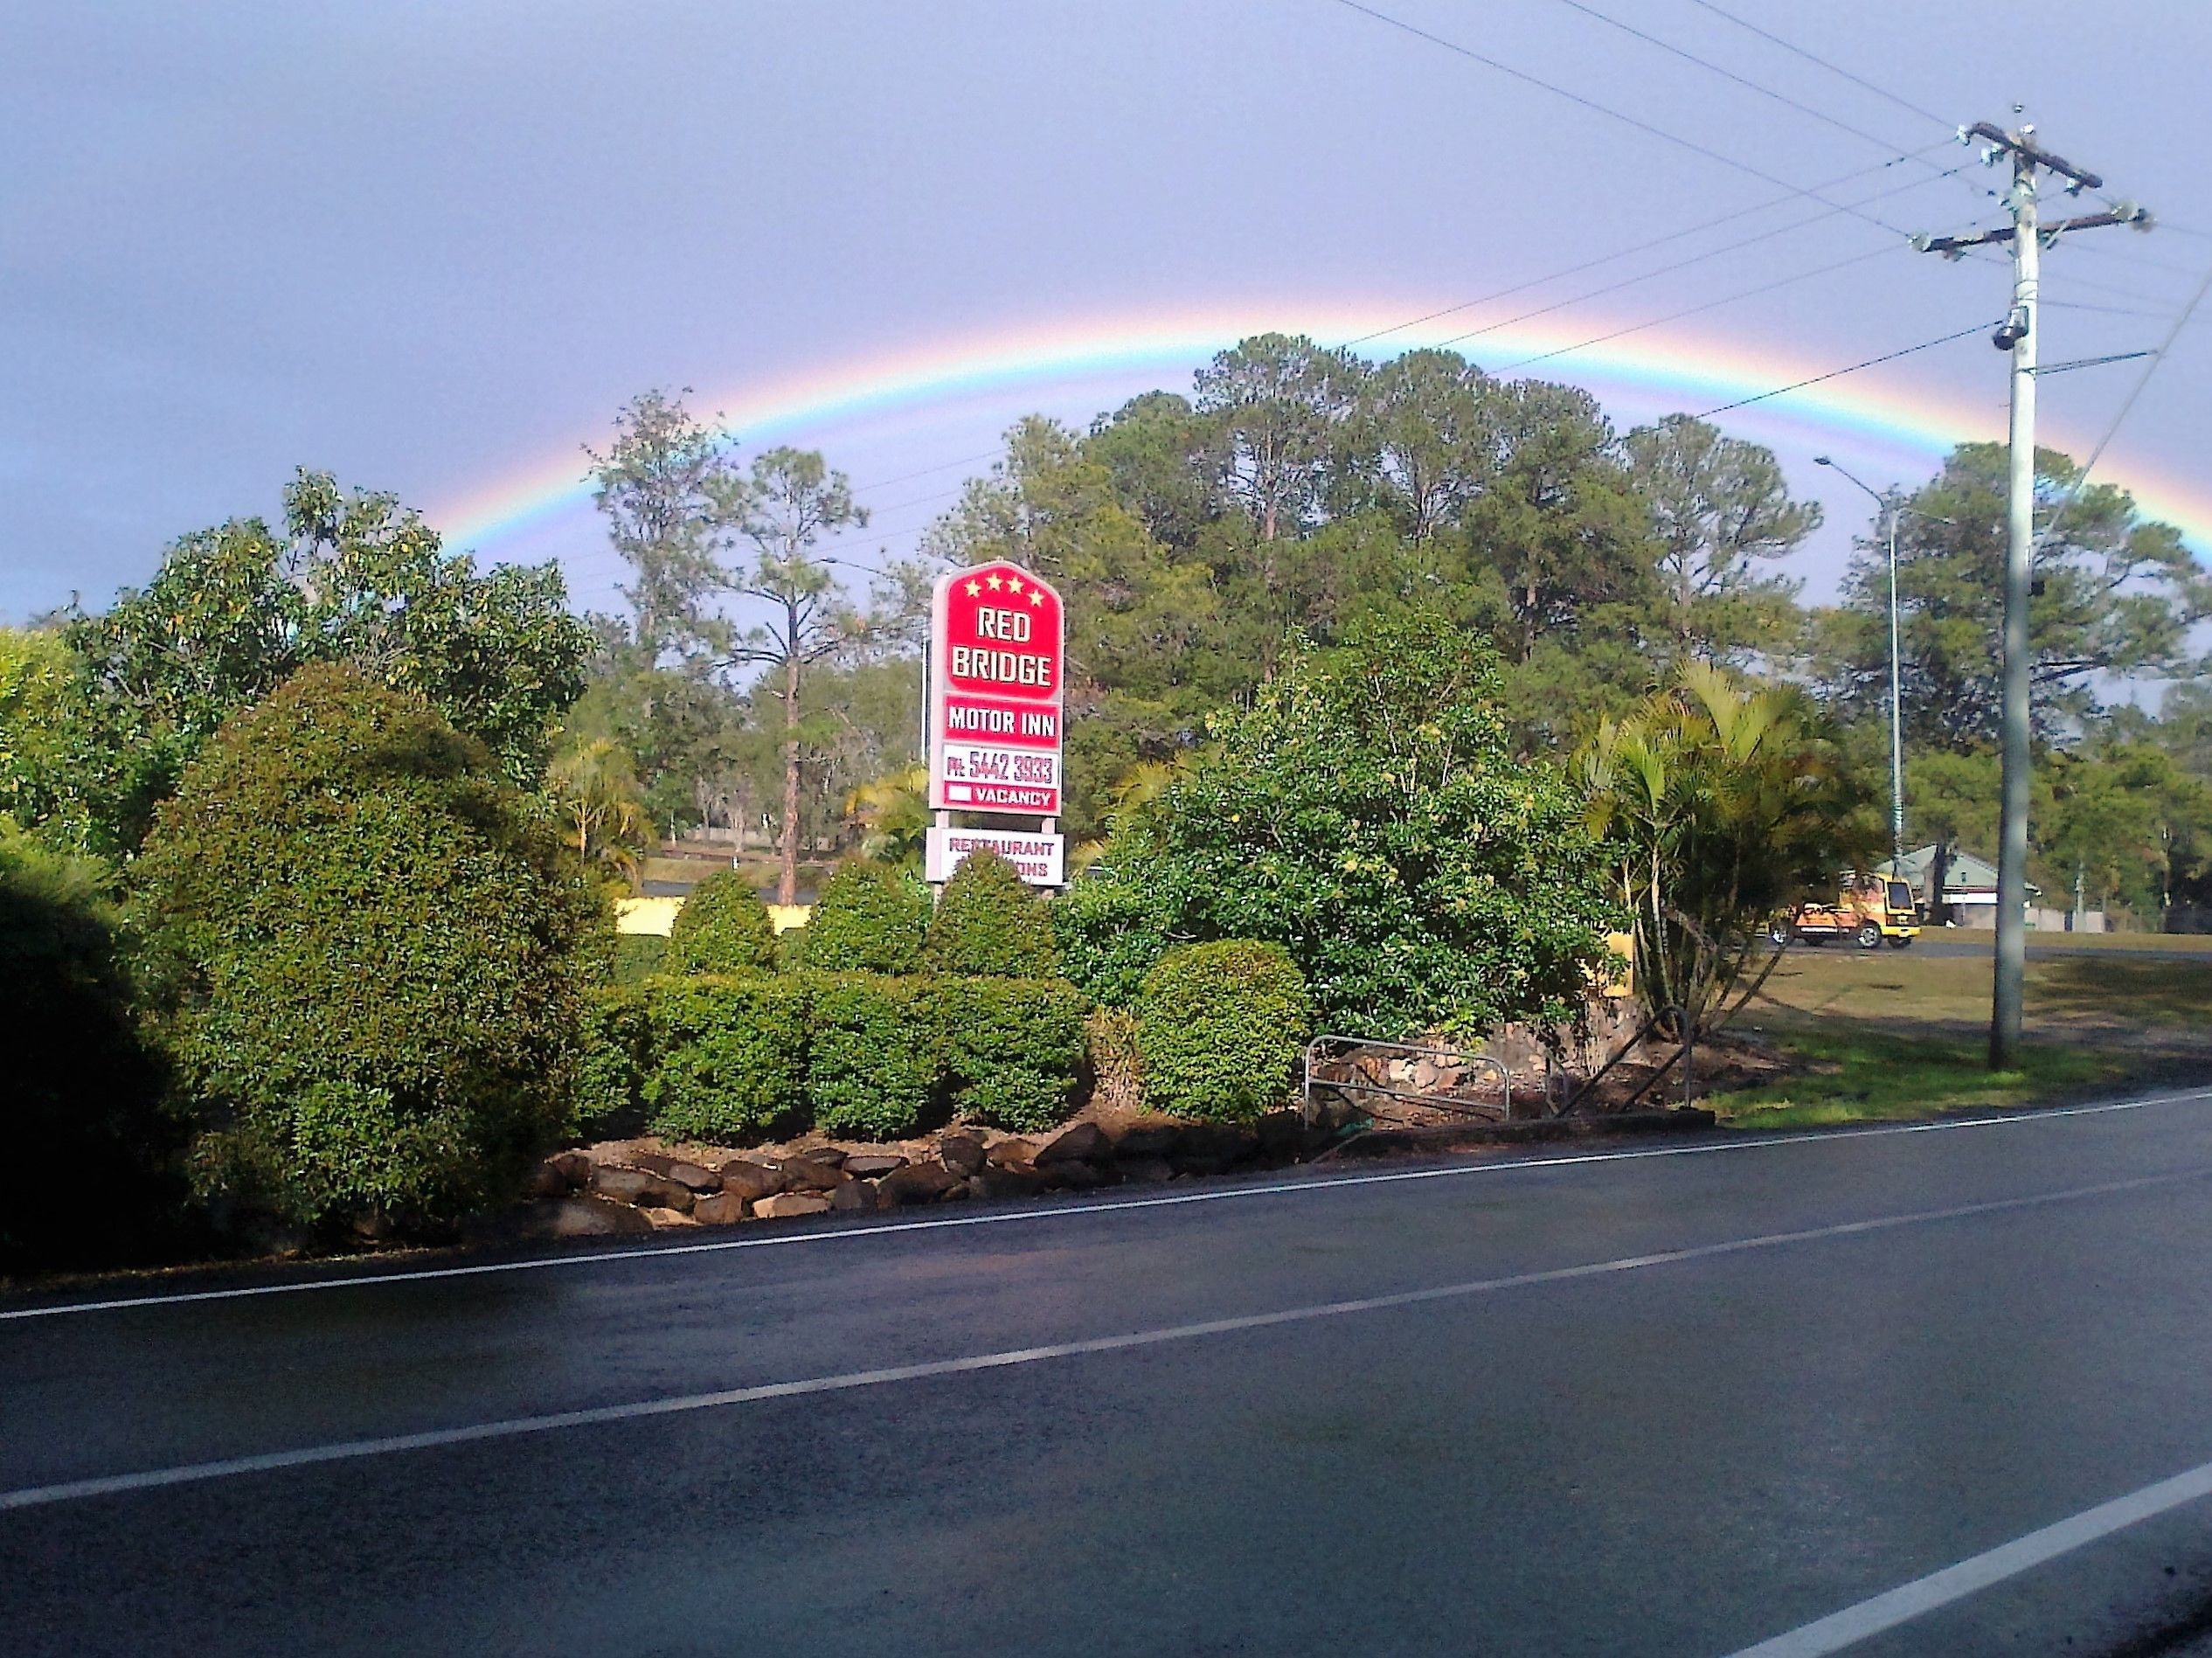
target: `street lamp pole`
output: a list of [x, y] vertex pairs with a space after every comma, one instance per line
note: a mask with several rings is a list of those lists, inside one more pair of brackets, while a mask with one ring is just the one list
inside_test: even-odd
[[1890, 642], [1892, 873], [1900, 876], [1904, 837], [1904, 815], [1902, 754], [1900, 636], [1896, 552], [1898, 520], [1903, 510], [1892, 494], [1879, 493], [1826, 454], [1815, 456], [1816, 464], [1835, 470], [1876, 501], [1883, 512], [1886, 532]]

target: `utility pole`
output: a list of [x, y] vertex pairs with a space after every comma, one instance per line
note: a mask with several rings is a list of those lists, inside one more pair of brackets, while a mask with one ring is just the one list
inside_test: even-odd
[[1917, 237], [1915, 246], [1955, 259], [1976, 246], [2010, 241], [2014, 258], [2013, 302], [1993, 341], [2011, 354], [2007, 555], [2004, 584], [2001, 663], [2001, 803], [1995, 924], [1995, 967], [1989, 1051], [1992, 1070], [2015, 1069], [2021, 1044], [2024, 983], [2025, 905], [2030, 772], [2030, 704], [2032, 669], [2029, 619], [2034, 544], [2035, 434], [2039, 267], [2042, 250], [2070, 232], [2117, 225], [2148, 228], [2149, 215], [2132, 203], [2042, 226], [2039, 205], [2039, 175], [2046, 172], [2064, 179], [2066, 193], [2103, 190], [2103, 179], [2035, 145], [2030, 124], [2010, 132], [1987, 121], [1959, 129], [1961, 143], [1985, 141], [1984, 160], [1991, 165], [2009, 156], [2014, 178], [2007, 198], [2012, 225], [1956, 237]]

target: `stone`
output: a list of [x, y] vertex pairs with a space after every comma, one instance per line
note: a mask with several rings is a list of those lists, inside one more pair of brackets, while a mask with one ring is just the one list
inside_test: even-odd
[[673, 1156], [664, 1153], [648, 1151], [636, 1151], [628, 1155], [628, 1162], [633, 1165], [654, 1174], [666, 1177], [676, 1161]]
[[1173, 1179], [1175, 1172], [1173, 1165], [1164, 1157], [1150, 1156], [1147, 1157], [1125, 1157], [1120, 1161], [1119, 1169], [1125, 1181], [1138, 1183], [1162, 1183]]
[[1044, 1176], [1031, 1167], [1017, 1164], [1006, 1165], [988, 1165], [975, 1176], [974, 1184], [981, 1197], [996, 1199], [1033, 1197], [1044, 1192], [1046, 1183]]
[[840, 1184], [829, 1194], [829, 1206], [833, 1211], [846, 1211], [876, 1209], [878, 1202], [877, 1183], [864, 1177], [855, 1177]]
[[1113, 1183], [1118, 1176], [1117, 1172], [1101, 1164], [1070, 1160], [1039, 1166], [1038, 1171], [1052, 1185], [1076, 1190], [1090, 1190]]
[[1084, 1122], [1071, 1127], [1037, 1152], [1032, 1162], [1040, 1168], [1068, 1162], [1096, 1163], [1108, 1160], [1113, 1155], [1113, 1146], [1096, 1123]]
[[708, 1194], [720, 1190], [721, 1182], [718, 1175], [697, 1164], [677, 1160], [665, 1172], [665, 1176], [696, 1194]]
[[781, 1169], [750, 1160], [735, 1159], [720, 1165], [719, 1176], [724, 1194], [736, 1196], [746, 1202], [754, 1202], [787, 1189], [788, 1178]]
[[960, 1177], [938, 1163], [908, 1164], [885, 1176], [877, 1186], [877, 1203], [885, 1208], [933, 1201], [945, 1195], [951, 1188], [960, 1183]]
[[831, 1206], [829, 1199], [816, 1193], [794, 1191], [777, 1194], [761, 1199], [752, 1206], [755, 1216], [763, 1218], [781, 1218], [820, 1214], [828, 1211]]
[[938, 1147], [940, 1159], [948, 1169], [964, 1176], [973, 1176], [984, 1167], [987, 1155], [983, 1142], [973, 1135], [962, 1134], [947, 1134], [940, 1138]]
[[1208, 1174], [1221, 1172], [1252, 1156], [1258, 1149], [1258, 1135], [1249, 1127], [1238, 1125], [1214, 1123], [1193, 1123], [1186, 1127], [1180, 1147], [1171, 1160], [1179, 1173]]
[[558, 1169], [572, 1188], [581, 1190], [588, 1187], [594, 1166], [589, 1156], [580, 1150], [567, 1150], [557, 1154], [549, 1162]]
[[1172, 1122], [1136, 1124], [1124, 1130], [1115, 1143], [1116, 1154], [1124, 1158], [1165, 1158], [1172, 1156], [1181, 1144], [1183, 1130], [1182, 1125]]
[[704, 1224], [717, 1225], [733, 1224], [746, 1217], [748, 1209], [747, 1199], [739, 1194], [725, 1191], [700, 1198], [694, 1205], [692, 1217]]
[[597, 1195], [615, 1201], [635, 1204], [643, 1203], [659, 1183], [659, 1176], [639, 1169], [619, 1165], [607, 1164], [596, 1167], [591, 1177], [591, 1190]]
[[1286, 1161], [1298, 1156], [1305, 1141], [1306, 1127], [1301, 1114], [1297, 1110], [1285, 1108], [1264, 1113], [1253, 1126], [1259, 1155], [1273, 1160]]
[[986, 1154], [986, 1160], [990, 1165], [1002, 1167], [1017, 1165], [1026, 1167], [1032, 1164], [1036, 1148], [1032, 1142], [1020, 1139], [1006, 1139], [992, 1144]]
[[569, 1195], [572, 1183], [567, 1175], [551, 1159], [533, 1169], [528, 1183], [529, 1196], [538, 1198], [556, 1198]]
[[654, 1229], [658, 1230], [695, 1226], [698, 1224], [689, 1212], [669, 1207], [658, 1206], [641, 1206], [637, 1211], [646, 1218]]
[[810, 1148], [796, 1155], [800, 1157], [836, 1167], [843, 1166], [849, 1155], [844, 1149], [833, 1144]]
[[839, 1165], [812, 1157], [795, 1157], [783, 1161], [779, 1167], [785, 1178], [787, 1189], [795, 1191], [828, 1192], [849, 1178]]
[[568, 1197], [530, 1206], [524, 1217], [524, 1229], [527, 1236], [547, 1239], [558, 1239], [645, 1234], [652, 1230], [651, 1223], [641, 1211], [625, 1204], [593, 1197]]
[[858, 1179], [870, 1179], [881, 1176], [906, 1165], [909, 1159], [896, 1154], [857, 1154], [847, 1157], [842, 1167], [845, 1173]]

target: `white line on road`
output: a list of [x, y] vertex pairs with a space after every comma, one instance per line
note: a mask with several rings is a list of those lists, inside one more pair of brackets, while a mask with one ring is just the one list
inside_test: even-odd
[[2212, 1176], [2212, 1166], [2007, 1198], [1763, 1235], [1576, 1266], [1081, 1340], [833, 1375], [281, 1451], [0, 1492], [0, 1512], [270, 1471], [650, 1418], [967, 1373], [1467, 1298], [1504, 1291], [1622, 1273], [1654, 1267], [2127, 1192]]
[[1820, 1658], [2022, 1573], [2100, 1539], [2212, 1494], [2212, 1463], [2208, 1463], [2075, 1516], [1733, 1655], [1731, 1658]]
[[864, 1225], [836, 1225], [827, 1229], [461, 1266], [400, 1270], [198, 1291], [134, 1296], [0, 1310], [0, 1322], [430, 1280], [598, 1266], [758, 1248], [813, 1245], [903, 1233], [1059, 1220], [1085, 1216], [1422, 1181], [1499, 1176], [1534, 1169], [1777, 1148], [1810, 1144], [1842, 1144], [1871, 1138], [2018, 1125], [2138, 1110], [2212, 1098], [2212, 1087], [2101, 1104], [1848, 1130], [1780, 1134], [1723, 1142], [1521, 1159], [1502, 1162], [1237, 1185], [1150, 1198], [1123, 1198]]

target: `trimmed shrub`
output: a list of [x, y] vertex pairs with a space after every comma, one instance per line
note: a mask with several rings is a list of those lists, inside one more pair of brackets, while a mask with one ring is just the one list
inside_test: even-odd
[[931, 896], [926, 886], [910, 872], [856, 864], [836, 871], [823, 887], [807, 923], [806, 964], [809, 968], [829, 973], [912, 974], [919, 968], [924, 935], [930, 917]]
[[922, 979], [865, 974], [808, 975], [814, 980], [806, 1092], [816, 1127], [829, 1134], [876, 1141], [899, 1138], [915, 1132], [933, 1103], [941, 1071], [940, 1044], [931, 985]]
[[593, 988], [584, 998], [581, 1036], [570, 1131], [572, 1136], [600, 1138], [636, 1133], [643, 1124], [644, 1092], [652, 1048], [646, 995], [641, 985], [627, 983]]
[[1312, 1006], [1304, 978], [1286, 951], [1277, 944], [1230, 940], [1171, 949], [1146, 976], [1136, 1009], [1136, 1043], [1143, 1064], [1146, 1105], [1168, 1114], [1227, 1121], [1251, 1120], [1286, 1100], [1312, 1019]]
[[808, 964], [808, 927], [803, 925], [787, 928], [775, 934], [775, 965], [778, 970], [790, 972], [801, 971]]
[[378, 685], [351, 668], [333, 663], [304, 668], [259, 706], [225, 723], [188, 769], [131, 871], [159, 1024], [173, 1065], [175, 1097], [193, 1127], [192, 1173], [204, 1193], [308, 1225], [370, 1211], [419, 1223], [447, 1220], [508, 1195], [570, 1123], [584, 993], [612, 923], [551, 827], [480, 744], [454, 732], [420, 697]]
[[637, 986], [662, 971], [669, 944], [667, 937], [648, 933], [621, 933], [614, 940], [610, 972], [611, 982], [616, 985]]
[[142, 1043], [128, 1008], [129, 987], [116, 949], [116, 915], [101, 868], [90, 860], [50, 852], [0, 815], [0, 1054], [5, 1054], [5, 1084], [0, 1086], [0, 1131], [17, 1174], [0, 1210], [0, 1273], [22, 1266], [114, 1266], [141, 1256], [168, 1221], [182, 1190], [169, 1190], [163, 1166], [177, 1142], [176, 1125], [160, 1113], [157, 1066]]
[[1085, 1055], [1087, 997], [1064, 979], [979, 976], [940, 980], [939, 1003], [953, 1108], [962, 1118], [1020, 1133], [1035, 1133], [1052, 1127], [1069, 1114]]
[[662, 971], [681, 974], [726, 974], [772, 968], [776, 964], [776, 937], [765, 902], [736, 870], [724, 870], [697, 884], [677, 911], [667, 946]]
[[1168, 948], [1165, 913], [1151, 895], [1133, 883], [1110, 874], [1093, 873], [1082, 877], [1047, 906], [1056, 940], [1060, 973], [1103, 1005], [1127, 1009], [1137, 1001], [1144, 978]]
[[1051, 916], [1045, 902], [1006, 860], [989, 851], [978, 851], [964, 859], [945, 886], [928, 925], [923, 949], [924, 966], [934, 973], [1042, 979], [1058, 975]]
[[756, 972], [741, 975], [666, 977], [655, 981], [646, 991], [651, 1047], [657, 1057], [643, 1088], [654, 1132], [669, 1139], [733, 1142], [798, 1129], [805, 1121], [809, 985], [793, 976]]

